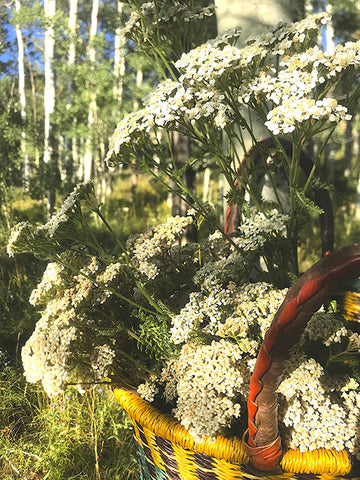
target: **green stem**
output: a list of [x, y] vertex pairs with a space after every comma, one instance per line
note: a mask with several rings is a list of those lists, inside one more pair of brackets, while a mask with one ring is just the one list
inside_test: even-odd
[[[70, 264], [64, 261], [60, 258], [56, 256], [56, 262], [78, 275], [82, 275], [85, 278], [89, 280], [96, 285], [99, 283], [95, 279]], [[111, 287], [107, 286], [106, 289], [107, 290], [114, 295], [129, 304], [146, 312], [153, 314], [153, 310], [151, 310], [143, 306], [141, 306], [127, 297], [122, 295], [116, 290]]]
[[128, 360], [132, 362], [138, 369], [143, 371], [150, 375], [156, 375], [156, 371], [152, 370], [148, 368], [144, 365], [122, 350], [118, 350], [119, 354], [126, 358]]
[[[132, 260], [127, 251], [114, 232], [110, 225], [102, 214], [99, 208], [96, 213], [97, 213], [114, 238], [116, 243], [121, 249], [128, 263], [132, 266]], [[151, 297], [142, 283], [140, 282], [134, 277], [134, 280], [137, 287], [147, 300], [152, 307], [162, 315], [167, 315], [156, 302]], [[137, 304], [129, 300], [129, 303]], [[139, 305], [136, 306], [139, 307]]]
[[325, 140], [322, 144], [321, 148], [318, 153], [314, 162], [313, 166], [309, 175], [306, 181], [303, 191], [305, 193], [309, 186], [312, 178], [316, 170], [319, 160], [327, 145], [329, 140], [333, 133], [336, 127], [336, 126], [337, 125], [333, 126], [328, 134], [327, 138]]
[[298, 239], [297, 210], [297, 192], [299, 181], [299, 173], [300, 157], [302, 146], [299, 139], [294, 139], [293, 144], [292, 159], [290, 167], [289, 176], [289, 183], [290, 205], [290, 214], [291, 218], [289, 235], [293, 265], [294, 273], [298, 273], [298, 257], [297, 253]]

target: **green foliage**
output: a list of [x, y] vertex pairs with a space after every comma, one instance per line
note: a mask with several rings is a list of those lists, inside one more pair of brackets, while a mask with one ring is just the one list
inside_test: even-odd
[[[16, 258], [9, 258], [5, 249], [5, 247], [9, 234], [9, 230], [5, 223], [1, 222], [0, 227], [0, 336], [2, 345], [7, 347], [8, 353], [14, 358], [19, 353], [22, 346], [31, 334], [38, 316], [33, 308], [28, 301], [31, 292], [38, 280], [44, 267], [44, 263], [35, 259], [31, 256], [27, 255], [21, 255]], [[21, 214], [28, 215], [31, 219], [37, 218], [35, 209], [26, 210], [28, 204], [24, 201], [21, 206], [24, 207]], [[30, 201], [30, 205], [33, 205], [33, 201]], [[42, 220], [43, 216], [39, 215]]]
[[[138, 48], [151, 58], [155, 59], [164, 74], [167, 66], [165, 64], [169, 59], [174, 60], [184, 53], [212, 37], [216, 31], [213, 2], [206, 0], [197, 1], [191, 0], [185, 0], [179, 5], [172, 5], [165, 0], [159, 0], [152, 4], [148, 3], [140, 4], [136, 1], [130, 0], [126, 2], [130, 7], [133, 15], [137, 15], [138, 23], [134, 23], [131, 28], [125, 27], [124, 31], [127, 36], [136, 42]], [[179, 25], [177, 29], [172, 28], [175, 21]]]
[[[336, 36], [341, 39], [341, 42], [358, 38], [360, 13], [359, 3], [355, 0], [328, 0], [328, 4], [332, 7], [332, 20]], [[312, 1], [315, 7], [320, 8], [323, 6], [324, 2], [321, 0]]]
[[42, 223], [46, 218], [47, 215], [46, 202], [35, 199], [28, 195], [23, 194], [22, 189], [12, 189], [9, 191], [9, 195], [11, 203], [11, 216], [13, 222], [22, 221], [28, 221], [32, 223]]
[[28, 300], [32, 289], [35, 285], [43, 268], [43, 263], [36, 261], [28, 255], [24, 255], [20, 256], [16, 259], [9, 259], [4, 251], [0, 256], [1, 265], [0, 268], [0, 336], [2, 344], [6, 346], [9, 353], [14, 357], [19, 354], [22, 346], [31, 334], [37, 319], [37, 315], [33, 307], [29, 304]]
[[43, 6], [39, 0], [27, 0], [22, 2], [21, 9], [17, 12], [13, 10], [11, 19], [9, 19], [9, 23], [15, 26], [17, 24], [21, 26], [22, 28], [29, 29], [34, 27], [34, 25], [38, 24], [42, 21], [44, 16], [43, 12], [44, 10]]
[[[159, 361], [159, 365], [161, 368], [162, 363], [168, 359], [173, 352], [173, 347], [170, 343], [169, 324], [169, 317], [163, 317], [159, 315], [150, 315], [140, 310], [137, 314], [141, 322], [139, 333], [139, 340], [138, 340], [140, 349], [144, 351], [149, 357]], [[164, 304], [162, 308], [166, 308]]]
[[[2, 400], [0, 411], [0, 480], [7, 480], [18, 478], [39, 478], [51, 480], [77, 479], [90, 480], [137, 480], [139, 475], [136, 460], [136, 452], [130, 424], [108, 387], [98, 386], [82, 396], [72, 389], [67, 390], [63, 395], [50, 400], [44, 394], [39, 387], [26, 384], [20, 370], [8, 365], [0, 364], [0, 392]], [[0, 353], [0, 361], [4, 358]]]
[[0, 143], [1, 147], [0, 152], [0, 199], [1, 203], [5, 201], [4, 188], [10, 185], [16, 185], [21, 186], [22, 179], [20, 153], [19, 153], [21, 130], [21, 120], [20, 113], [17, 108], [17, 100], [14, 95], [15, 80], [5, 76], [0, 79]]

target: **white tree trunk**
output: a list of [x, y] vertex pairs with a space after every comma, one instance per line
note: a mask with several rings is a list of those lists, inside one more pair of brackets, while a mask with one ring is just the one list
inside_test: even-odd
[[[289, 0], [285, 0], [281, 1], [277, 0], [215, 0], [217, 24], [219, 33], [226, 30], [236, 27], [240, 27], [242, 31], [238, 46], [243, 46], [248, 38], [263, 33], [270, 27], [276, 25], [279, 21], [292, 22], [296, 3]], [[251, 118], [251, 122], [254, 132], [256, 138], [260, 139], [269, 135], [259, 118]], [[246, 149], [250, 148], [252, 144], [252, 139], [245, 133], [245, 141]]]
[[[75, 38], [77, 31], [78, 1], [79, 0], [69, 0], [69, 9], [68, 28], [70, 37], [70, 41], [68, 55], [68, 64], [71, 72], [71, 67], [75, 64], [76, 58], [76, 45]], [[65, 176], [69, 176], [68, 180], [72, 181], [73, 173], [78, 169], [78, 151], [77, 138], [73, 135], [71, 139], [66, 139], [66, 147], [67, 163], [63, 168]], [[73, 82], [71, 74], [69, 74], [67, 80], [67, 109], [70, 109], [72, 104]], [[74, 127], [78, 120], [74, 117], [72, 122]]]
[[[75, 37], [77, 29], [77, 24], [78, 4], [78, 0], [69, 0], [69, 12], [68, 27], [71, 38], [68, 55], [68, 65], [75, 65], [76, 56], [76, 52]], [[72, 83], [70, 76], [68, 80]], [[70, 92], [72, 89], [70, 87]]]
[[[240, 47], [244, 45], [249, 37], [263, 33], [270, 27], [281, 21], [289, 22], [293, 20], [294, 10], [296, 3], [289, 0], [227, 0], [214, 0], [216, 11], [217, 24], [219, 33], [226, 30], [236, 27], [240, 27], [242, 31], [239, 43]], [[255, 137], [259, 140], [266, 138], [269, 134], [262, 121], [252, 112], [250, 119], [246, 108], [242, 113], [252, 127], [252, 131]], [[246, 131], [241, 131], [246, 151], [253, 145], [253, 139]], [[223, 212], [224, 216], [227, 208], [227, 203], [225, 200], [225, 195], [229, 188], [224, 181], [224, 206]], [[236, 147], [239, 153], [239, 158], [242, 159], [245, 153], [239, 143]]]
[[35, 80], [34, 74], [32, 66], [32, 63], [28, 61], [27, 64], [27, 68], [29, 73], [29, 77], [31, 88], [32, 107], [32, 111], [34, 126], [34, 138], [35, 160], [35, 165], [38, 170], [40, 169], [40, 162], [39, 139], [39, 134], [37, 126], [38, 117], [37, 114], [37, 96]]
[[[54, 48], [55, 43], [53, 26], [52, 28], [51, 24], [45, 29], [45, 60], [44, 69], [45, 76], [44, 99], [45, 120], [44, 137], [44, 163], [47, 164], [50, 162], [52, 154], [52, 146], [50, 141], [51, 127], [50, 118], [54, 111], [55, 103], [55, 86], [53, 66]], [[44, 4], [45, 14], [51, 22], [51, 20], [55, 14], [56, 8], [56, 0], [44, 0]]]
[[[88, 118], [88, 135], [86, 141], [86, 145], [84, 159], [84, 180], [87, 181], [91, 179], [93, 168], [93, 144], [92, 133], [93, 127], [96, 122], [97, 116], [96, 93], [93, 89], [90, 93], [91, 97]], [[93, 45], [93, 40], [97, 33], [98, 23], [98, 18], [99, 0], [93, 0], [92, 8], [90, 32], [89, 37], [89, 41], [88, 56], [90, 64], [90, 70], [95, 63], [96, 57], [96, 51]]]
[[[21, 149], [23, 161], [23, 173], [24, 177], [23, 182], [25, 192], [28, 192], [30, 188], [30, 171], [29, 158], [26, 145], [26, 121], [27, 117], [26, 110], [25, 81], [24, 56], [24, 46], [22, 32], [19, 24], [15, 25], [18, 48], [18, 83], [20, 102], [20, 107], [22, 124], [21, 141]], [[18, 13], [21, 7], [20, 0], [15, 0], [15, 8]]]
[[[331, 20], [327, 22], [325, 30], [322, 41], [325, 52], [332, 53], [335, 48], [335, 36], [333, 24], [332, 20]], [[331, 18], [333, 11], [332, 5], [327, 2], [325, 2], [325, 8], [326, 12], [330, 15]]]
[[[135, 158], [132, 162], [131, 184], [130, 191], [130, 202], [133, 203], [135, 199], [136, 192], [138, 184], [138, 174], [136, 166], [136, 162]], [[136, 75], [136, 85], [137, 91], [141, 87], [143, 80], [143, 73], [141, 69], [138, 69]], [[139, 108], [139, 104], [137, 100], [135, 98], [133, 106], [134, 111], [135, 111]]]
[[54, 50], [55, 45], [54, 30], [52, 26], [52, 21], [56, 11], [56, 0], [44, 0], [44, 5], [45, 15], [49, 23], [48, 24], [45, 31], [44, 66], [45, 81], [44, 90], [44, 152], [43, 159], [45, 166], [45, 182], [48, 200], [48, 215], [52, 214], [55, 206], [56, 171], [58, 167], [54, 155], [54, 136], [51, 121], [51, 116], [53, 115], [55, 107], [55, 83], [53, 66]]
[[[118, 26], [115, 31], [114, 50], [114, 75], [115, 79], [114, 88], [114, 100], [119, 104], [121, 104], [123, 91], [123, 79], [125, 72], [125, 55], [124, 57], [125, 37], [121, 33], [121, 28], [122, 27]], [[120, 18], [123, 8], [124, 3], [118, 0], [117, 5], [117, 9], [119, 18]]]
[[242, 33], [240, 39], [242, 43], [249, 37], [263, 33], [267, 28], [277, 24], [280, 21], [292, 21], [296, 2], [289, 0], [254, 0], [250, 1], [240, 0], [215, 0], [217, 24], [219, 33], [225, 30], [236, 27], [241, 27]]
[[211, 202], [211, 185], [212, 187], [211, 180], [211, 170], [208, 166], [204, 171], [203, 184], [203, 189], [202, 200], [204, 203], [207, 202]]
[[[139, 90], [143, 82], [143, 73], [141, 69], [137, 69], [136, 76], [136, 90]], [[136, 110], [139, 108], [139, 104], [136, 98], [135, 98], [133, 106], [133, 109]]]

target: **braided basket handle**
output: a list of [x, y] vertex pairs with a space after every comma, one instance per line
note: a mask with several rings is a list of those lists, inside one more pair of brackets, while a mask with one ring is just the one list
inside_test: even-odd
[[276, 314], [261, 347], [250, 383], [250, 391], [248, 399], [248, 429], [245, 433], [244, 438], [245, 447], [251, 462], [254, 467], [260, 470], [271, 470], [278, 466], [282, 453], [281, 442], [278, 432], [277, 407], [277, 395], [276, 391], [279, 385], [285, 362], [288, 358], [291, 350], [297, 343], [310, 317], [346, 283], [360, 276], [360, 244], [354, 244], [343, 248], [324, 257], [310, 268], [289, 290], [282, 304]]
[[[322, 251], [323, 256], [333, 250], [334, 236], [334, 223], [332, 206], [328, 190], [321, 187], [314, 190], [315, 202], [323, 211], [319, 216], [320, 224]], [[258, 147], [267, 149], [276, 148], [276, 144], [271, 137], [261, 141], [249, 150], [243, 159], [238, 170], [238, 176], [240, 181], [244, 181], [242, 170], [248, 171], [250, 165], [256, 165], [262, 158], [261, 150]], [[227, 209], [225, 224], [225, 233], [230, 234], [237, 230], [240, 224], [240, 217], [238, 209], [236, 205], [230, 202]], [[302, 150], [300, 156], [300, 166], [307, 178], [310, 174], [314, 165], [309, 156]], [[280, 137], [278, 140], [287, 155], [291, 160], [293, 146], [289, 141]], [[239, 180], [235, 180], [235, 186], [239, 188]], [[314, 177], [319, 178], [318, 174], [315, 170]], [[245, 193], [244, 186], [240, 188]]]

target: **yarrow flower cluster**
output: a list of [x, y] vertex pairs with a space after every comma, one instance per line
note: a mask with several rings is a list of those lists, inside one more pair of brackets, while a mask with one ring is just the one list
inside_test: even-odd
[[228, 44], [222, 48], [216, 47], [212, 44], [208, 42], [185, 54], [177, 61], [175, 65], [182, 73], [178, 80], [182, 83], [193, 85], [200, 84], [200, 85], [215, 86], [220, 82], [225, 74], [233, 74], [237, 73], [242, 74], [244, 69], [248, 68], [251, 63], [266, 57], [268, 52], [266, 48], [254, 45], [249, 45], [242, 49], [236, 47]]
[[67, 197], [60, 208], [57, 213], [53, 215], [47, 223], [37, 228], [34, 233], [35, 236], [39, 236], [54, 237], [57, 231], [67, 227], [68, 222], [72, 220], [73, 217], [79, 216], [80, 200], [86, 200], [89, 205], [93, 208], [98, 208], [100, 204], [96, 201], [93, 183], [89, 181], [78, 184]]
[[[274, 316], [285, 296], [286, 290], [276, 290], [269, 284], [259, 282], [237, 287], [231, 282], [223, 288], [215, 279], [207, 279], [202, 283], [200, 292], [192, 292], [188, 303], [181, 309], [180, 313], [172, 318], [171, 340], [176, 344], [185, 343], [198, 328], [205, 333], [211, 334], [222, 337], [229, 337], [236, 338], [243, 351], [255, 355]], [[261, 332], [258, 337], [250, 335], [251, 330]]]
[[[255, 356], [272, 321], [274, 316], [284, 299], [287, 289], [278, 290], [274, 289], [272, 285], [262, 282], [252, 284], [247, 284], [239, 288], [236, 295], [236, 309], [233, 314], [229, 316], [223, 324], [218, 326], [217, 335], [225, 337], [235, 337], [243, 350]], [[251, 335], [251, 330], [258, 330], [260, 334], [257, 339]]]
[[96, 198], [93, 183], [89, 181], [80, 183], [74, 187], [73, 191], [68, 195], [59, 210], [43, 225], [39, 226], [35, 226], [27, 222], [21, 222], [14, 226], [11, 231], [7, 246], [7, 252], [10, 257], [17, 253], [21, 253], [36, 252], [36, 255], [41, 258], [50, 258], [57, 253], [63, 252], [66, 250], [60, 246], [63, 241], [70, 239], [71, 243], [83, 241], [86, 245], [87, 232], [83, 231], [81, 221], [84, 211], [89, 211], [98, 212], [100, 204]]
[[19, 249], [19, 244], [26, 244], [30, 234], [31, 230], [31, 224], [28, 222], [20, 222], [12, 228], [10, 236], [8, 240], [7, 249], [7, 254], [12, 258], [16, 252], [17, 253]]
[[291, 219], [289, 215], [279, 213], [275, 208], [267, 214], [260, 212], [253, 212], [253, 215], [246, 219], [239, 227], [240, 237], [237, 241], [238, 246], [245, 251], [260, 249], [265, 244], [267, 239], [276, 235], [281, 236], [286, 236], [286, 224]]
[[335, 314], [319, 311], [309, 321], [297, 348], [290, 357], [287, 363], [282, 381], [278, 390], [284, 398], [280, 403], [280, 419], [282, 423], [282, 436], [289, 448], [298, 448], [303, 451], [321, 448], [340, 450], [346, 449], [359, 458], [360, 451], [358, 443], [358, 423], [357, 419], [360, 403], [359, 383], [354, 379], [345, 374], [340, 377], [326, 371], [319, 362], [305, 353], [309, 348], [309, 342], [316, 342], [320, 340], [324, 345], [330, 348], [328, 363], [332, 361], [331, 347], [341, 342], [347, 343], [346, 349], [338, 350], [334, 358], [351, 353], [359, 355], [360, 351], [359, 335], [346, 328]]
[[291, 448], [298, 448], [302, 451], [312, 450], [322, 448], [340, 450], [346, 449], [356, 456], [360, 453], [357, 443], [358, 427], [358, 417], [360, 402], [360, 394], [358, 390], [359, 384], [353, 379], [344, 379], [342, 389], [336, 389], [339, 379], [326, 374], [322, 366], [312, 358], [308, 359], [303, 356], [293, 356], [290, 361], [291, 369], [298, 365], [281, 384], [278, 391], [286, 398], [287, 402], [282, 404], [280, 411], [280, 418], [285, 427], [283, 434], [284, 441]]
[[149, 402], [153, 402], [155, 398], [155, 397], [159, 392], [159, 390], [157, 382], [157, 377], [153, 375], [149, 378], [149, 380], [144, 383], [140, 384], [137, 389], [137, 392], [141, 397]]
[[241, 413], [240, 396], [244, 401], [250, 377], [245, 361], [242, 369], [242, 357], [241, 350], [235, 345], [222, 340], [206, 345], [187, 344], [183, 347], [178, 358], [174, 359], [162, 372], [161, 381], [166, 384], [165, 390], [169, 400], [175, 393], [177, 401], [173, 414], [197, 441], [201, 442], [208, 436], [214, 436], [230, 425]]
[[[30, 300], [34, 305], [45, 304], [44, 309], [32, 335], [23, 348], [22, 357], [25, 376], [30, 383], [41, 381], [46, 392], [51, 396], [63, 391], [68, 383], [77, 380], [74, 376], [75, 368], [80, 358], [81, 383], [85, 381], [99, 381], [107, 376], [115, 355], [114, 351], [107, 343], [95, 344], [84, 335], [87, 330], [94, 322], [96, 314], [89, 314], [88, 309], [103, 302], [105, 286], [100, 284], [101, 276], [96, 274], [100, 269], [100, 265], [94, 256], [84, 267], [79, 270], [79, 274], [71, 277], [62, 265], [54, 262], [48, 264], [41, 282], [31, 294]], [[76, 254], [73, 258], [73, 265], [76, 266]], [[67, 261], [71, 260], [71, 255], [67, 254]], [[99, 327], [102, 321], [97, 320]], [[108, 322], [103, 321], [103, 327]]]
[[185, 217], [176, 216], [171, 218], [165, 223], [157, 226], [152, 230], [138, 237], [133, 246], [132, 249], [134, 261], [139, 265], [138, 270], [150, 279], [154, 279], [159, 273], [159, 268], [156, 262], [159, 256], [166, 254], [177, 239], [180, 239], [187, 227], [193, 223], [193, 217], [189, 215]]
[[321, 13], [308, 16], [302, 20], [290, 24], [280, 23], [266, 32], [258, 36], [250, 38], [246, 41], [250, 44], [263, 45], [274, 51], [274, 53], [282, 55], [286, 51], [294, 44], [296, 45], [303, 44], [306, 38], [307, 34], [313, 31], [318, 31], [321, 26], [326, 24], [330, 19], [329, 15], [322, 11]]
[[152, 129], [160, 127], [173, 130], [179, 121], [183, 125], [184, 118], [192, 124], [200, 120], [214, 120], [215, 124], [220, 131], [232, 120], [232, 108], [223, 102], [225, 97], [221, 92], [213, 89], [200, 89], [172, 80], [168, 79], [161, 82], [145, 102], [145, 107], [141, 110], [129, 114], [119, 123], [114, 132], [110, 142], [109, 150], [105, 159], [111, 165], [116, 164], [116, 157], [126, 160], [126, 156], [136, 155], [137, 150], [152, 142], [149, 133]]
[[[262, 35], [249, 39], [244, 47], [240, 48], [233, 44], [240, 34], [239, 29], [224, 33], [184, 54], [175, 63], [175, 68], [180, 74], [178, 80], [164, 80], [150, 95], [143, 110], [130, 114], [121, 121], [114, 133], [106, 160], [110, 165], [126, 160], [127, 155], [136, 155], [136, 148], [151, 141], [148, 134], [151, 129], [159, 127], [174, 130], [180, 127], [192, 137], [199, 135], [199, 125], [206, 123], [218, 130], [225, 130], [231, 139], [234, 125], [244, 125], [244, 116], [240, 112], [244, 105], [258, 115], [265, 115], [264, 124], [275, 135], [288, 135], [305, 128], [304, 121], [313, 127], [319, 122], [333, 124], [350, 119], [346, 105], [341, 105], [336, 98], [324, 97], [324, 91], [334, 90], [344, 70], [359, 67], [359, 42], [349, 42], [331, 52], [323, 52], [311, 43], [316, 31], [330, 19], [326, 14], [317, 14], [291, 25], [280, 24]], [[209, 132], [205, 135], [208, 142], [212, 136]], [[191, 125], [196, 125], [197, 129], [195, 135]]]
[[300, 341], [300, 344], [304, 344], [306, 340], [315, 341], [321, 340], [324, 345], [329, 346], [334, 343], [340, 343], [343, 338], [349, 336], [349, 332], [346, 328], [341, 320], [334, 317], [334, 315], [320, 311], [313, 315], [313, 316], [308, 323]]
[[55, 262], [49, 262], [43, 274], [41, 281], [38, 285], [32, 292], [29, 301], [33, 306], [43, 303], [44, 299], [52, 292], [63, 283], [63, 279], [61, 273], [64, 267], [59, 264]]
[[293, 132], [296, 128], [297, 124], [309, 120], [328, 120], [332, 122], [338, 123], [342, 120], [351, 120], [351, 115], [347, 114], [347, 108], [338, 104], [336, 99], [327, 98], [315, 101], [314, 99], [291, 97], [280, 105], [269, 112], [265, 124], [272, 133], [276, 135], [283, 133], [284, 134]]
[[226, 311], [225, 307], [231, 304], [232, 298], [234, 291], [234, 285], [229, 284], [225, 289], [215, 281], [208, 280], [202, 287], [202, 292], [192, 292], [188, 303], [181, 309], [180, 313], [172, 318], [171, 340], [176, 344], [186, 342], [193, 331], [204, 326], [201, 324], [206, 323], [205, 331], [215, 333], [216, 326], [221, 323]]

